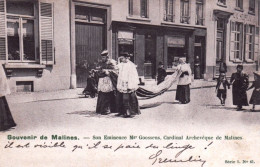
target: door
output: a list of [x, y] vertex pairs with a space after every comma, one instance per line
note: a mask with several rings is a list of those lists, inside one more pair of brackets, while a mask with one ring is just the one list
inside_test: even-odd
[[76, 16], [75, 28], [76, 36], [76, 69], [77, 83], [77, 87], [86, 87], [88, 74], [88, 71], [95, 68], [99, 58], [100, 58], [100, 54], [106, 47], [106, 26], [105, 21], [106, 11], [103, 9], [84, 7], [86, 6], [76, 6], [75, 10]]
[[154, 34], [150, 34], [150, 33], [145, 35], [145, 55], [144, 72], [144, 77], [148, 79], [155, 78], [156, 72], [156, 35]]

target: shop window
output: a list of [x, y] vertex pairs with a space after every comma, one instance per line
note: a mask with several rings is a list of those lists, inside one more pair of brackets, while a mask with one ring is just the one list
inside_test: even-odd
[[135, 16], [141, 17], [144, 18], [148, 18], [148, 0], [129, 0], [129, 15], [134, 17]]
[[255, 33], [255, 27], [252, 25], [245, 25], [246, 32], [245, 35], [246, 36], [245, 39], [245, 61], [248, 61], [249, 62], [254, 60], [254, 43], [255, 37], [254, 39]]
[[131, 54], [132, 55], [130, 59], [131, 59], [132, 62], [135, 62], [134, 55], [134, 36], [132, 31], [125, 31], [121, 30], [123, 31], [118, 31], [118, 57], [119, 57], [127, 53], [127, 54]]
[[243, 24], [238, 22], [231, 22], [231, 33], [230, 54], [230, 60], [237, 62], [241, 62], [243, 60], [242, 53], [243, 43], [242, 45], [243, 39]]
[[249, 0], [249, 13], [254, 14], [255, 12], [255, 0]]
[[243, 0], [236, 0], [236, 9], [241, 10], [243, 10]]
[[164, 3], [165, 1], [164, 10], [164, 21], [170, 22], [174, 22], [174, 1], [176, 0], [165, 0]]
[[204, 8], [203, 0], [196, 0], [196, 25], [203, 25], [204, 23], [203, 9], [204, 11], [203, 7]]
[[7, 33], [8, 55], [8, 60], [32, 61], [36, 60], [35, 54], [36, 50], [35, 45], [36, 42], [35, 37], [35, 22], [34, 7], [34, 3], [29, 2], [25, 2], [7, 1]]
[[183, 23], [189, 24], [190, 22], [190, 4], [189, 0], [181, 0], [181, 18], [180, 22]]

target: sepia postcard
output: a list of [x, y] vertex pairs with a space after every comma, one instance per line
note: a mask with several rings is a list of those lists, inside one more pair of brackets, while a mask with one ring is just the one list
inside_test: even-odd
[[260, 162], [260, 79], [259, 65], [260, 61], [259, 31], [260, 21], [260, 0], [0, 0], [0, 167], [54, 167], [58, 166], [69, 167], [237, 167], [260, 167]]

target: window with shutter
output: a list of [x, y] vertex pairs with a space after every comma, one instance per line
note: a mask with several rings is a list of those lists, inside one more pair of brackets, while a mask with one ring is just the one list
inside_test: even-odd
[[41, 64], [54, 64], [54, 53], [53, 34], [53, 4], [51, 3], [47, 3], [39, 1], [39, 9], [40, 15], [39, 13], [40, 20], [39, 18], [40, 28], [40, 54]]
[[235, 24], [236, 23], [232, 22], [230, 24], [231, 27], [230, 28], [231, 31], [230, 36], [230, 56], [229, 57], [230, 61], [234, 61], [235, 59]]
[[7, 42], [8, 60], [11, 61], [25, 62], [30, 61], [36, 61], [36, 47], [35, 47], [37, 43], [35, 39], [35, 34], [37, 34], [35, 30], [35, 23], [36, 19], [35, 14], [35, 3], [30, 1], [7, 1], [6, 4], [6, 16], [7, 38]]
[[6, 49], [7, 51], [6, 46], [6, 16], [5, 11], [6, 9], [5, 5], [6, 6], [5, 0], [0, 0], [0, 60], [6, 60]]

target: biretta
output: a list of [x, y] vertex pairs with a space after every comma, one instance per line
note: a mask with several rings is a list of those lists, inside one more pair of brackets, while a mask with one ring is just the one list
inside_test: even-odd
[[101, 52], [101, 56], [107, 56], [108, 54], [108, 50], [105, 50]]

